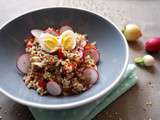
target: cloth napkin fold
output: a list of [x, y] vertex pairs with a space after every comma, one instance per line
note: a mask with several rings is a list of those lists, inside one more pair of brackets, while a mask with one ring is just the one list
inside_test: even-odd
[[91, 102], [93, 103], [86, 104], [86, 105], [75, 108], [63, 110], [46, 110], [30, 107], [29, 108], [33, 115], [36, 120], [90, 120], [93, 118], [100, 112], [116, 99], [130, 88], [137, 82], [136, 67], [134, 64], [129, 64], [126, 71], [123, 76], [121, 81], [119, 85], [112, 89], [112, 90], [108, 95], [104, 96], [96, 101]]

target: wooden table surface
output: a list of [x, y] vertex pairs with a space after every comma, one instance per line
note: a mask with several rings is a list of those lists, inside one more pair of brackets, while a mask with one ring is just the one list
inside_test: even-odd
[[[0, 0], [0, 26], [6, 22], [22, 14], [35, 9], [50, 7], [59, 6], [69, 6], [83, 8], [96, 12], [112, 20], [115, 24], [121, 28], [124, 25], [128, 23], [135, 23], [141, 26], [143, 32], [143, 36], [138, 43], [129, 44], [130, 48], [130, 63], [133, 63], [133, 57], [146, 54], [143, 48], [143, 44], [146, 39], [152, 37], [156, 36], [160, 36], [160, 1], [156, 0], [109, 0], [50, 0]], [[155, 67], [148, 69], [139, 68], [139, 66], [137, 70], [138, 74], [138, 83], [126, 93], [120, 97], [113, 103], [95, 117], [94, 120], [160, 120], [160, 54], [155, 54], [156, 61]], [[5, 120], [34, 120], [32, 116], [27, 107], [21, 105], [14, 102], [0, 93], [0, 116]]]

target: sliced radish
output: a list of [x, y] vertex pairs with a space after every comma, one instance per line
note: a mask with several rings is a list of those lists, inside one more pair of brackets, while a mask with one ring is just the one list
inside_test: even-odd
[[32, 29], [34, 30], [31, 30], [31, 33], [34, 37], [39, 38], [40, 38], [40, 36], [45, 32], [42, 30], [36, 29]]
[[88, 68], [84, 70], [83, 74], [86, 79], [89, 80], [91, 85], [95, 84], [98, 79], [99, 79], [99, 75], [96, 69], [92, 68]]
[[30, 65], [29, 55], [27, 54], [23, 54], [18, 58], [17, 63], [17, 65], [16, 65], [19, 71], [23, 73], [24, 74], [26, 74]]
[[63, 33], [65, 31], [70, 30], [74, 31], [73, 30], [70, 26], [65, 25], [64, 27], [63, 25], [60, 29], [60, 33]]
[[53, 81], [51, 81], [47, 83], [47, 89], [48, 93], [49, 93], [54, 96], [57, 96], [61, 94], [62, 90], [60, 86], [61, 85], [59, 85], [55, 82]]
[[86, 49], [84, 52], [84, 57], [83, 55], [84, 58], [89, 55], [91, 58], [92, 59], [95, 61], [96, 64], [99, 60], [100, 59], [100, 55], [97, 49], [90, 48], [92, 49]]
[[97, 70], [98, 69], [96, 65], [93, 67]]
[[56, 29], [50, 28], [49, 28], [45, 30], [45, 32], [51, 34], [55, 36], [57, 36], [57, 34], [55, 30]]
[[83, 41], [82, 43], [81, 41], [81, 46], [84, 47], [87, 45], [87, 41]]

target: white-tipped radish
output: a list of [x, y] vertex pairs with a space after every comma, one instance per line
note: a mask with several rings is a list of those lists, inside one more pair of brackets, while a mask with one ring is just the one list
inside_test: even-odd
[[153, 66], [155, 62], [154, 56], [153, 58], [151, 55], [146, 55], [143, 57], [145, 66]]
[[17, 65], [16, 65], [18, 69], [21, 73], [26, 74], [30, 65], [29, 55], [27, 54], [23, 54], [18, 58], [17, 63]]
[[85, 78], [85, 79], [89, 80], [91, 85], [95, 84], [98, 79], [99, 79], [99, 75], [96, 69], [92, 68], [88, 68], [84, 70], [83, 75]]
[[149, 55], [147, 55], [140, 57], [136, 57], [134, 60], [136, 64], [143, 66], [153, 66], [155, 62], [155, 60], [153, 56]]
[[95, 61], [96, 64], [99, 60], [100, 59], [100, 55], [97, 49], [90, 48], [92, 49], [86, 49], [84, 52], [84, 58], [89, 55], [91, 58], [92, 59]]
[[40, 38], [40, 36], [45, 32], [42, 30], [36, 29], [32, 29], [34, 30], [31, 30], [31, 33], [34, 37], [39, 38]]
[[53, 81], [51, 81], [47, 83], [47, 89], [48, 93], [54, 96], [57, 96], [61, 94], [62, 90], [60, 86], [61, 85], [59, 85], [55, 82]]
[[70, 30], [74, 31], [73, 30], [70, 26], [65, 25], [64, 27], [63, 25], [60, 29], [60, 33], [63, 33], [65, 31]]

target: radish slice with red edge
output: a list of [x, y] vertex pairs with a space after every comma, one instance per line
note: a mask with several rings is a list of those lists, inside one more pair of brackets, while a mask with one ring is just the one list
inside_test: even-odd
[[51, 34], [55, 36], [57, 36], [57, 34], [55, 30], [56, 29], [50, 28], [49, 28], [45, 30], [45, 32]]
[[55, 82], [53, 81], [51, 81], [47, 83], [47, 89], [48, 93], [54, 96], [57, 96], [61, 94], [62, 90], [60, 86], [61, 85], [59, 85]]
[[96, 62], [94, 63], [98, 63], [99, 59], [100, 59], [100, 55], [97, 49], [92, 49], [94, 48], [90, 49], [86, 49], [84, 52], [84, 58], [88, 56], [88, 54], [91, 58], [92, 59]]
[[83, 74], [85, 78], [85, 79], [89, 80], [91, 85], [95, 84], [99, 78], [99, 75], [96, 69], [92, 68], [86, 68], [83, 73]]
[[63, 25], [60, 29], [60, 33], [63, 33], [65, 31], [70, 30], [74, 31], [73, 30], [70, 26], [66, 25], [64, 27]]
[[26, 74], [30, 65], [29, 55], [27, 54], [23, 54], [18, 58], [17, 63], [17, 65], [16, 65], [18, 69], [21, 73]]
[[38, 38], [42, 37], [40, 36], [45, 32], [42, 30], [36, 29], [32, 29], [34, 30], [31, 30], [31, 34], [35, 37]]

